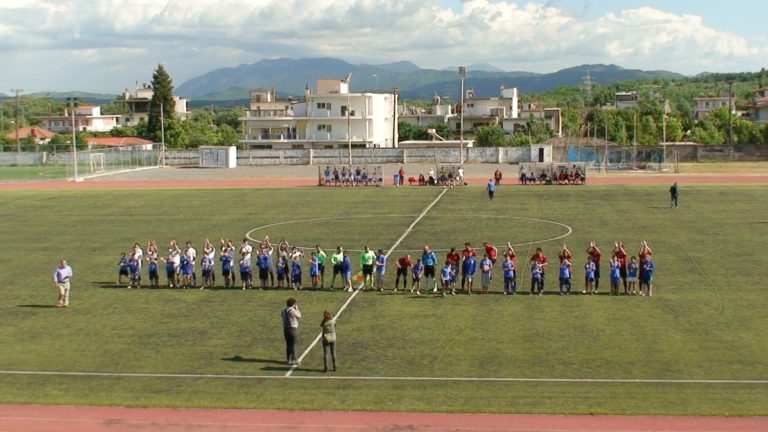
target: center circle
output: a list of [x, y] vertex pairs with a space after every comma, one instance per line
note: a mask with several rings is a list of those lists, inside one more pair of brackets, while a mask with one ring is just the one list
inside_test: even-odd
[[[533, 225], [533, 240], [512, 242], [512, 246], [517, 247], [554, 241], [567, 237], [574, 231], [571, 227], [563, 223], [542, 219], [515, 216], [493, 215], [467, 215], [465, 216], [442, 216], [450, 219], [450, 223], [457, 223], [457, 219], [466, 218], [471, 220], [486, 219], [507, 223], [517, 221]], [[257, 232], [265, 232], [271, 228], [300, 224], [321, 224], [325, 222], [333, 222], [359, 220], [380, 220], [386, 218], [400, 218], [405, 220], [401, 226], [401, 231], [397, 232], [398, 236], [406, 231], [406, 230], [419, 215], [343, 215], [343, 216], [311, 218], [298, 220], [283, 221], [257, 226], [246, 233], [244, 237], [254, 242], [260, 242], [261, 238], [254, 237]], [[301, 248], [308, 249], [314, 248], [314, 244], [322, 244], [326, 249], [345, 242], [332, 241], [333, 229], [329, 228], [328, 233], [322, 236], [322, 240], [313, 241], [310, 245], [293, 245]], [[494, 234], [477, 241], [489, 240], [493, 244], [500, 248], [506, 245], [506, 240], [493, 243], [498, 236]], [[545, 226], [544, 230], [548, 237], [541, 239], [535, 239], [540, 223]], [[466, 237], [473, 237], [470, 231], [472, 226], [462, 222], [456, 231], [468, 230]], [[415, 249], [401, 248], [402, 244], [396, 249], [405, 252], [420, 252], [422, 247]], [[415, 228], [420, 224], [427, 223], [426, 219], [433, 221], [441, 216], [430, 216], [419, 221]], [[441, 243], [432, 238], [415, 244], [424, 244]], [[460, 250], [466, 240], [456, 241], [456, 247]], [[449, 248], [436, 248], [431, 249], [440, 252], [447, 252]], [[345, 245], [345, 250], [352, 252], [361, 252], [363, 249], [348, 249]], [[334, 228], [343, 228], [345, 224], [335, 224]], [[556, 228], [559, 232], [546, 233]], [[355, 242], [359, 244], [365, 244], [365, 240]], [[271, 238], [272, 243], [277, 243], [276, 238]], [[341, 237], [343, 232], [336, 231]], [[503, 229], [507, 230], [511, 227], [507, 226]], [[326, 246], [331, 242], [333, 246]], [[461, 235], [456, 233], [456, 237]], [[371, 248], [375, 250], [379, 247]]]

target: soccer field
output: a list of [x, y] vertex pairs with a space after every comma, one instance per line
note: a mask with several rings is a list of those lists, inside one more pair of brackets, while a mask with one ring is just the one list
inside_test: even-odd
[[[681, 209], [669, 209], [665, 186], [501, 187], [491, 202], [482, 187], [443, 188], [148, 190], [2, 191], [3, 240], [0, 249], [3, 272], [0, 337], [0, 402], [21, 403], [344, 410], [551, 413], [768, 415], [768, 334], [765, 330], [768, 220], [768, 186], [687, 186], [682, 190]], [[200, 252], [204, 238], [261, 238], [266, 234], [302, 246], [391, 249], [385, 293], [328, 291], [128, 290], [116, 284], [118, 256], [133, 244], [156, 240], [163, 251], [169, 240], [192, 241]], [[600, 243], [605, 263], [615, 240], [624, 241], [632, 255], [645, 239], [655, 252], [655, 297], [558, 295], [554, 267], [547, 272], [546, 296], [501, 296], [501, 273], [496, 269], [491, 294], [449, 297], [392, 293], [395, 258], [429, 244], [444, 261], [446, 249], [470, 241], [478, 249], [485, 239], [501, 248], [508, 240], [516, 246], [521, 262], [520, 291], [528, 287], [527, 259], [539, 245], [555, 264], [558, 249], [566, 242], [574, 254], [574, 288], [580, 292], [586, 247], [592, 239]], [[279, 313], [289, 295], [297, 297], [303, 314], [300, 351], [308, 353], [295, 372], [284, 365], [284, 343]], [[313, 345], [324, 309], [336, 312], [348, 302], [338, 320], [339, 372], [322, 373], [322, 347]], [[60, 257], [67, 257], [74, 270], [72, 308], [56, 309], [51, 274]], [[609, 290], [604, 276], [600, 292]]]

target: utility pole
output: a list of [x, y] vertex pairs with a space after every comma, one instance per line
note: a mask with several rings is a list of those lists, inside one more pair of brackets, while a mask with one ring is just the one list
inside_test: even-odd
[[397, 109], [398, 103], [398, 91], [399, 91], [398, 87], [393, 87], [393, 129], [392, 144], [393, 148], [398, 148], [398, 133], [397, 135], [398, 121]]
[[734, 81], [733, 79], [730, 79], [725, 82], [729, 85], [729, 94], [728, 117], [729, 124], [728, 135], [728, 144], [729, 146], [733, 144], [733, 138], [732, 140], [733, 132], [732, 123], [733, 105], [732, 98], [733, 94], [732, 92], [732, 88]]
[[20, 139], [19, 134], [20, 112], [20, 96], [24, 91], [24, 89], [11, 89], [10, 91], [15, 93], [16, 104], [15, 117], [15, 129], [17, 148], [17, 156], [20, 160], [21, 152]]
[[80, 181], [78, 177], [78, 165], [76, 143], [76, 132], [75, 115], [75, 111], [77, 104], [77, 98], [72, 97], [68, 97], [67, 100], [68, 103], [71, 107], [71, 117], [72, 139], [73, 171], [74, 177], [74, 181], [76, 182]]
[[164, 108], [163, 103], [160, 104], [161, 126], [161, 160], [162, 162], [160, 166], [165, 167], [166, 163], [165, 156], [165, 142], [164, 119]]
[[461, 82], [461, 86], [460, 107], [461, 111], [460, 116], [460, 156], [459, 161], [462, 165], [464, 161], [463, 155], [464, 156], [463, 150], [464, 146], [463, 140], [464, 128], [464, 109], [463, 105], [464, 101], [464, 81], [467, 76], [467, 70], [466, 66], [459, 66], [458, 71]]
[[346, 111], [347, 117], [347, 128], [348, 152], [348, 162], [350, 166], [350, 171], [352, 164], [352, 145], [351, 128], [350, 97], [350, 85], [351, 81], [352, 73], [349, 73], [344, 81], [347, 85], [347, 107]]

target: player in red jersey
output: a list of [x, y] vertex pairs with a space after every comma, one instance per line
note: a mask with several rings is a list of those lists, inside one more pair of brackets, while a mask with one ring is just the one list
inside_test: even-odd
[[595, 241], [592, 241], [586, 251], [595, 265], [594, 278], [595, 278], [594, 285], [594, 292], [597, 293], [599, 289], [600, 275], [600, 262], [602, 254]]
[[613, 255], [614, 259], [618, 261], [620, 276], [622, 280], [624, 292], [625, 295], [629, 294], [628, 290], [627, 275], [627, 261], [628, 255], [624, 247], [623, 243], [616, 241], [614, 244]]

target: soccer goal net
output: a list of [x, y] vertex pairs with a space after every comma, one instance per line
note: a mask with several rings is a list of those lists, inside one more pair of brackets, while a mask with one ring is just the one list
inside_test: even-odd
[[100, 153], [93, 153], [89, 154], [89, 169], [88, 173], [91, 174], [96, 173], [100, 173], [105, 171], [105, 164], [104, 153], [98, 152]]

